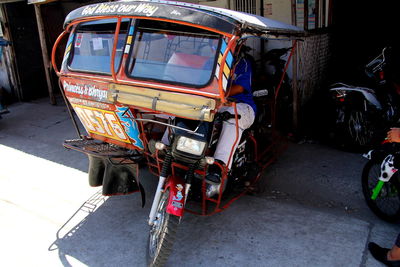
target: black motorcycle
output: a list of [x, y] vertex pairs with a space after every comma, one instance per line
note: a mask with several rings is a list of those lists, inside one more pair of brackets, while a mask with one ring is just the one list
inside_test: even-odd
[[396, 88], [396, 85], [388, 74], [392, 66], [388, 63], [390, 55], [390, 48], [385, 47], [380, 54], [365, 66], [365, 74], [374, 81], [375, 87], [371, 88], [350, 85], [342, 83], [334, 83], [329, 90], [333, 99], [334, 113], [333, 123], [331, 131], [337, 144], [343, 147], [355, 149], [365, 149], [377, 144], [384, 138], [388, 128], [398, 120], [399, 116], [399, 111], [396, 103], [399, 101], [399, 93]]

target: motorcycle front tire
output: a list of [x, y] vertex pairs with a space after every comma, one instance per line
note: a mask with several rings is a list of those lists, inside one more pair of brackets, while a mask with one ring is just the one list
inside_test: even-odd
[[172, 250], [173, 244], [176, 236], [176, 232], [180, 221], [180, 217], [170, 214], [166, 212], [170, 191], [166, 190], [162, 196], [156, 212], [157, 219], [155, 223], [151, 226], [148, 240], [147, 251], [147, 262], [149, 267], [155, 267], [164, 266]]
[[372, 191], [377, 184], [379, 179], [382, 160], [370, 160], [365, 166], [362, 173], [362, 189], [364, 197], [368, 206], [373, 212], [376, 216], [385, 221], [391, 223], [396, 223], [400, 222], [400, 197], [399, 192], [400, 192], [398, 183], [395, 182], [398, 181], [398, 173], [394, 174], [388, 182], [385, 182], [384, 186], [381, 191], [377, 198], [374, 200], [371, 199]]

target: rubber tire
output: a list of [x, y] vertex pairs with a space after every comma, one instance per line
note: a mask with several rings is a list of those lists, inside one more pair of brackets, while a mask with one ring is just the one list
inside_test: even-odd
[[160, 202], [157, 212], [160, 210], [164, 214], [165, 218], [160, 233], [161, 236], [156, 249], [154, 255], [151, 255], [150, 245], [151, 237], [151, 228], [149, 234], [147, 248], [147, 262], [148, 266], [153, 267], [159, 267], [164, 266], [172, 250], [173, 244], [176, 236], [176, 232], [180, 221], [180, 217], [166, 213], [167, 204], [169, 197], [169, 189], [162, 195]]
[[[377, 204], [376, 200], [372, 200], [371, 197], [372, 193], [372, 189], [370, 189], [368, 185], [370, 173], [374, 166], [380, 173], [380, 166], [382, 161], [375, 160], [371, 160], [363, 167], [362, 178], [362, 189], [365, 200], [368, 206], [376, 216], [385, 221], [391, 223], [396, 223], [400, 222], [400, 196], [398, 196], [399, 208], [395, 214], [388, 214], [381, 210]], [[394, 174], [388, 184], [393, 184], [392, 181], [398, 178], [397, 174]], [[397, 186], [397, 191], [400, 192], [399, 188]], [[376, 199], [378, 200], [380, 196]], [[385, 182], [385, 186], [387, 186]], [[378, 180], [378, 178], [375, 179]]]
[[[355, 149], [362, 149], [369, 148], [372, 144], [374, 138], [373, 125], [368, 119], [363, 111], [356, 110], [352, 110], [348, 115], [345, 122], [347, 135], [348, 135], [347, 143]], [[354, 124], [351, 124], [351, 122], [356, 120], [360, 122], [359, 126], [361, 127], [361, 131], [357, 137], [356, 135], [357, 129], [355, 129]]]

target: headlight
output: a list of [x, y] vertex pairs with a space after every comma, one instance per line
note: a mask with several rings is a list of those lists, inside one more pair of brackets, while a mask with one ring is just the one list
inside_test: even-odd
[[180, 151], [198, 156], [202, 155], [203, 152], [206, 145], [206, 142], [204, 142], [192, 139], [187, 137], [181, 136], [180, 136], [177, 142], [176, 150]]

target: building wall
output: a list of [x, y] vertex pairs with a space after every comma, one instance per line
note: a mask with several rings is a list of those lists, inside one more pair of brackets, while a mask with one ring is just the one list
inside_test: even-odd
[[229, 3], [228, 1], [230, 0], [217, 0], [215, 1], [199, 1], [199, 4], [204, 5], [210, 6], [214, 7], [225, 8], [229, 9]]
[[292, 24], [291, 2], [291, 1], [292, 0], [264, 0], [264, 16], [269, 18], [289, 24]]
[[[3, 98], [2, 100], [8, 102], [10, 99], [15, 98], [16, 93], [14, 91], [15, 87], [17, 87], [16, 78], [14, 77], [11, 53], [11, 49], [10, 44], [1, 46], [0, 47], [0, 90], [2, 90]], [[4, 5], [0, 4], [0, 37], [3, 38], [3, 45], [7, 41], [9, 41], [7, 28], [4, 26], [8, 24], [7, 23], [6, 17], [3, 11], [3, 6]]]
[[[292, 24], [291, 4], [291, 0], [264, 0], [264, 14], [261, 14], [261, 10], [260, 1], [256, 1], [256, 15], [262, 15], [269, 18], [283, 22], [288, 24]], [[245, 1], [243, 0], [219, 0], [215, 1], [199, 1], [199, 4], [210, 6], [230, 9], [234, 9], [235, 5], [235, 1]]]
[[4, 49], [0, 48], [0, 87], [4, 89], [9, 93], [11, 94], [11, 86], [8, 74], [7, 66], [5, 60], [6, 53], [5, 53]]

